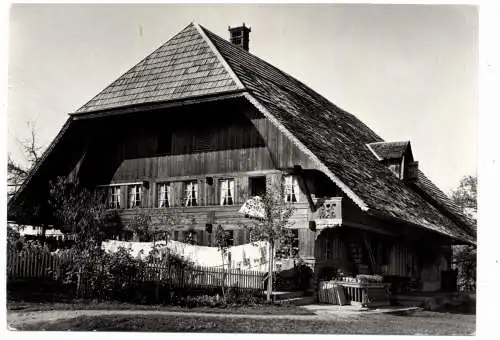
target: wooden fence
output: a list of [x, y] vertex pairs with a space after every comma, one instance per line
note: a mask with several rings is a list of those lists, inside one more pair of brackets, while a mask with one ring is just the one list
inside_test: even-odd
[[[264, 279], [265, 273], [254, 271], [195, 266], [183, 266], [157, 261], [159, 262], [148, 263], [138, 267], [134, 274], [122, 279], [131, 282], [146, 282], [159, 283], [175, 288], [184, 288], [195, 289], [229, 287], [240, 289], [264, 290]], [[25, 279], [44, 278], [58, 280], [64, 273], [64, 265], [70, 265], [75, 259], [70, 255], [63, 256], [47, 252], [31, 251], [7, 252], [7, 278], [12, 279]]]
[[52, 254], [47, 252], [25, 250], [21, 252], [9, 251], [7, 253], [7, 277], [10, 279], [33, 278], [50, 278], [57, 279], [60, 277], [63, 263], [73, 259], [66, 255], [61, 256]]

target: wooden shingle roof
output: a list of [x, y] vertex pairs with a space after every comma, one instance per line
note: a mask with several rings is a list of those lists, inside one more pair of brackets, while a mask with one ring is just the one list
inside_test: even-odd
[[400, 158], [404, 155], [409, 145], [409, 141], [400, 141], [396, 142], [380, 142], [372, 143], [368, 144], [371, 149], [377, 154], [377, 156], [384, 160]]
[[[108, 111], [125, 107], [157, 102], [166, 102], [208, 95], [217, 95], [235, 91], [245, 91], [245, 97], [290, 138], [355, 202], [368, 213], [423, 227], [465, 242], [474, 243], [475, 235], [471, 231], [470, 221], [451, 218], [437, 208], [445, 207], [452, 214], [457, 213], [449, 204], [446, 197], [442, 197], [422, 176], [418, 181], [427, 192], [439, 196], [436, 200], [443, 204], [438, 207], [410, 185], [395, 177], [392, 173], [369, 149], [368, 144], [385, 142], [354, 115], [341, 109], [299, 81], [252, 54], [234, 45], [196, 24], [191, 24], [106, 88], [76, 112], [73, 117], [91, 112]], [[397, 147], [395, 153], [400, 153], [401, 146]]]
[[237, 47], [207, 30], [203, 29], [207, 35], [242, 83], [261, 106], [314, 155], [338, 180], [352, 191], [361, 208], [375, 215], [381, 215], [411, 223], [468, 242], [475, 242], [468, 225], [459, 225], [443, 214], [432, 204], [402, 181], [395, 177], [389, 169], [379, 161], [366, 145], [384, 141], [355, 116], [339, 108], [299, 81], [259, 58]]
[[195, 25], [191, 24], [184, 29], [108, 86], [77, 111], [79, 113], [108, 109], [140, 104], [173, 100], [237, 90], [240, 88], [219, 60], [211, 47], [199, 32]]

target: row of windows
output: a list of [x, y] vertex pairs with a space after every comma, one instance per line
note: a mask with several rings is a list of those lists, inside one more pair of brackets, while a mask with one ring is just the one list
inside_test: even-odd
[[[183, 184], [183, 191], [181, 199], [182, 205], [186, 207], [198, 206], [200, 201], [199, 198], [199, 185], [197, 181], [184, 181]], [[221, 179], [219, 182], [219, 201], [221, 206], [231, 205], [235, 204], [235, 179]], [[157, 195], [156, 206], [161, 208], [174, 206], [174, 199], [172, 189], [172, 182], [157, 183]], [[127, 208], [137, 208], [142, 206], [143, 198], [143, 186], [139, 184], [127, 185]], [[285, 202], [299, 202], [299, 187], [297, 178], [294, 176], [285, 176], [284, 186]], [[113, 209], [119, 209], [126, 206], [122, 204], [121, 186], [115, 185], [109, 187], [108, 198], [108, 206]], [[258, 196], [264, 194], [266, 190], [265, 177], [250, 177], [250, 196]]]
[[[127, 188], [127, 196], [128, 208], [132, 208], [141, 207], [142, 203], [143, 189], [142, 185], [128, 185]], [[108, 203], [109, 208], [116, 209], [122, 208], [121, 199], [121, 186], [112, 186], [109, 188]]]

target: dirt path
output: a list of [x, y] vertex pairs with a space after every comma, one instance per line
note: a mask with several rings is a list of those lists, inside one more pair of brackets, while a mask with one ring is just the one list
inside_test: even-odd
[[195, 312], [183, 312], [165, 311], [143, 310], [65, 310], [63, 311], [45, 311], [23, 312], [7, 312], [7, 321], [9, 329], [15, 329], [23, 324], [43, 322], [51, 322], [62, 319], [67, 319], [82, 316], [120, 315], [127, 315], [134, 316], [139, 315], [172, 316], [183, 316], [223, 318], [252, 319], [311, 320], [324, 320], [341, 318], [345, 316], [353, 316], [350, 312], [342, 315], [336, 315], [325, 313], [319, 313], [316, 315], [262, 315], [240, 314], [207, 313]]

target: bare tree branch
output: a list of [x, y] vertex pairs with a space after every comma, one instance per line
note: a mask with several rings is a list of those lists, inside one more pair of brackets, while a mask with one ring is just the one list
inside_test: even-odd
[[30, 129], [30, 137], [21, 141], [20, 142], [22, 148], [26, 158], [30, 164], [31, 168], [39, 159], [41, 154], [42, 146], [38, 145], [36, 124], [33, 122], [28, 122], [27, 124]]
[[26, 123], [30, 129], [30, 137], [23, 140], [17, 140], [20, 145], [28, 164], [25, 168], [13, 160], [10, 154], [8, 156], [7, 171], [8, 175], [7, 179], [8, 187], [8, 197], [10, 198], [24, 181], [32, 168], [39, 160], [42, 152], [43, 147], [39, 146], [37, 138], [37, 132], [35, 123], [31, 122]]

